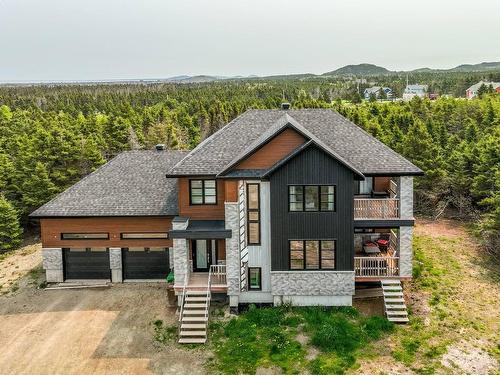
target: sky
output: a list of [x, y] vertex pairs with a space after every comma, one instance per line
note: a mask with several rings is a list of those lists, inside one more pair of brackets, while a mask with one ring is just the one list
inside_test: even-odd
[[450, 68], [460, 64], [500, 60], [500, 0], [206, 0], [0, 0], [0, 81], [50, 81], [167, 78], [171, 76], [204, 74], [221, 76], [308, 73], [320, 74], [348, 64], [372, 63], [394, 70], [408, 70], [422, 67]]

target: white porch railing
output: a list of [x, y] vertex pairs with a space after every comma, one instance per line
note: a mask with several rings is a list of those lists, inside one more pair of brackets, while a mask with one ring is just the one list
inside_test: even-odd
[[356, 277], [392, 277], [399, 276], [399, 257], [354, 257], [354, 268]]
[[354, 198], [354, 219], [380, 219], [399, 218], [399, 199], [395, 198], [384, 198], [380, 199], [364, 198]]
[[211, 284], [214, 285], [226, 285], [227, 283], [226, 270], [226, 265], [218, 264], [220, 265], [211, 265], [210, 268], [209, 274], [209, 278], [211, 278]]

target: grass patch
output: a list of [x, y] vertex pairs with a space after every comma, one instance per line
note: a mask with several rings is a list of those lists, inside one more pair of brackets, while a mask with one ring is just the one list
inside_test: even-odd
[[161, 320], [156, 320], [152, 322], [154, 333], [154, 340], [164, 345], [174, 341], [177, 337], [177, 333], [178, 329], [176, 325], [167, 325]]
[[[259, 308], [251, 307], [249, 311], [227, 322], [215, 322], [210, 325], [211, 341], [216, 357], [213, 365], [218, 371], [228, 374], [253, 373], [260, 367], [278, 367], [288, 374], [301, 373], [308, 369], [314, 374], [340, 374], [355, 366], [361, 349], [373, 341], [381, 338], [384, 334], [393, 330], [393, 324], [380, 317], [361, 317], [355, 308], [324, 308], [320, 307], [294, 308], [286, 305], [276, 308]], [[310, 344], [322, 353], [312, 361], [306, 360], [307, 346], [299, 343], [296, 339], [299, 332], [310, 337]]]

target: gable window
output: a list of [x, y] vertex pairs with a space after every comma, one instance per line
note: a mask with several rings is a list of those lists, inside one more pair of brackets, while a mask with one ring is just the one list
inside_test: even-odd
[[247, 240], [249, 245], [260, 245], [260, 185], [257, 183], [248, 183], [247, 186], [247, 209], [248, 231], [248, 236]]
[[105, 239], [105, 240], [109, 239], [109, 233], [62, 233], [61, 235], [61, 239], [64, 240], [79, 240], [98, 239]]
[[294, 212], [299, 212], [304, 211], [308, 212], [327, 211], [335, 211], [335, 185], [289, 185], [289, 211]]
[[189, 180], [190, 192], [190, 205], [217, 204], [216, 180]]
[[290, 269], [293, 270], [319, 270], [318, 269], [331, 270], [335, 269], [335, 256], [336, 240], [289, 240], [290, 262]]
[[373, 187], [373, 177], [365, 177], [365, 180], [357, 181], [355, 181], [355, 194], [358, 195], [369, 195], [372, 193]]
[[261, 268], [257, 267], [249, 267], [248, 270], [249, 279], [248, 284], [248, 289], [251, 290], [261, 290], [262, 288], [261, 272]]

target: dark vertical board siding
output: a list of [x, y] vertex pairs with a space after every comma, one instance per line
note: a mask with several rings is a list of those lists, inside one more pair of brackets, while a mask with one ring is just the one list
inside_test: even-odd
[[[289, 260], [288, 239], [326, 239], [333, 238], [337, 240], [336, 263], [336, 270], [353, 270], [354, 265], [353, 220], [354, 176], [352, 172], [344, 166], [316, 147], [310, 147], [298, 155], [270, 176], [271, 202], [271, 218], [272, 270], [289, 270]], [[336, 185], [336, 212], [288, 212], [288, 185], [294, 184], [331, 184]]]

